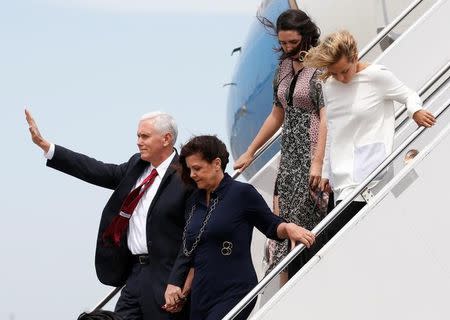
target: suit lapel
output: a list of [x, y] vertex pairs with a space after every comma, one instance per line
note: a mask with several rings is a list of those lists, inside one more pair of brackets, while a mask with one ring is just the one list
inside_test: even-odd
[[144, 171], [150, 164], [151, 163], [139, 159], [137, 163], [131, 169], [129, 173], [130, 174], [127, 174], [125, 178], [126, 180], [124, 184], [125, 197], [129, 194], [135, 185], [140, 176], [142, 175]]
[[169, 181], [171, 176], [176, 173], [176, 165], [178, 162], [178, 155], [176, 154], [172, 161], [170, 165], [167, 169], [165, 174], [161, 182], [153, 200], [149, 208], [147, 220], [151, 215], [151, 213], [160, 196], [166, 185]]

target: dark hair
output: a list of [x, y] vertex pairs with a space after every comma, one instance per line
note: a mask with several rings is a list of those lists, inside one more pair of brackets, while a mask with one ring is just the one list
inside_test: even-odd
[[103, 310], [96, 310], [98, 311], [93, 311], [89, 313], [84, 312], [76, 319], [79, 320], [123, 320], [122, 316], [121, 318], [117, 313], [111, 311]]
[[186, 157], [196, 154], [200, 154], [205, 161], [211, 163], [218, 157], [221, 161], [221, 165], [222, 171], [225, 171], [226, 166], [229, 161], [229, 154], [225, 145], [222, 141], [215, 136], [211, 135], [203, 135], [191, 138], [186, 144], [182, 146], [180, 153], [179, 159], [181, 176], [183, 181], [188, 184], [194, 185], [194, 181], [190, 177], [190, 170], [187, 166], [186, 161]]
[[321, 32], [317, 26], [305, 12], [297, 9], [289, 9], [280, 14], [276, 22], [275, 26], [271, 21], [264, 17], [258, 16], [258, 20], [267, 28], [275, 32], [276, 37], [280, 31], [296, 31], [303, 37], [297, 49], [289, 53], [283, 52], [282, 47], [275, 48], [276, 51], [281, 52], [280, 60], [293, 56], [300, 52], [306, 52], [312, 47], [318, 46]]

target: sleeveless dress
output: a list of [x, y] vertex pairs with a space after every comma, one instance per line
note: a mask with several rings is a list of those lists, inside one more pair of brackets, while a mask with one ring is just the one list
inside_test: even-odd
[[[309, 177], [311, 164], [315, 152], [318, 139], [320, 118], [319, 111], [324, 105], [322, 90], [322, 84], [319, 78], [321, 71], [314, 68], [305, 67], [299, 71], [297, 80], [296, 79], [291, 59], [285, 59], [280, 63], [274, 78], [274, 105], [284, 109], [285, 115], [281, 139], [281, 157], [276, 182], [279, 195], [280, 216], [288, 222], [292, 222], [310, 230], [314, 228], [326, 214], [326, 201], [322, 201], [314, 211], [316, 199], [309, 187]], [[279, 243], [275, 241], [271, 262], [266, 272], [270, 272], [276, 264], [288, 254], [288, 240]], [[292, 98], [289, 93], [293, 90]]]

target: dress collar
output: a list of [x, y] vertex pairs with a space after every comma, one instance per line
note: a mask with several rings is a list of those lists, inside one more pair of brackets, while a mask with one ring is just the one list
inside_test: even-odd
[[223, 196], [231, 183], [233, 180], [229, 175], [228, 173], [224, 173], [224, 177], [223, 178], [220, 182], [218, 186], [215, 190], [211, 192], [211, 196], [212, 198], [216, 196], [220, 197], [218, 198], [223, 198]]
[[[211, 199], [218, 197], [220, 201], [223, 198], [225, 194], [228, 190], [228, 188], [234, 180], [233, 179], [228, 173], [224, 173], [224, 177], [223, 178], [220, 182], [218, 186], [215, 190], [211, 192]], [[206, 190], [202, 189], [197, 189], [197, 198], [196, 202], [200, 203], [205, 204], [206, 196]]]

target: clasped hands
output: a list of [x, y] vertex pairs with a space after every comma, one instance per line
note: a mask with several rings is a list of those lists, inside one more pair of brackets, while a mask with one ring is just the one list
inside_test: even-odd
[[188, 292], [183, 292], [180, 287], [174, 285], [168, 284], [168, 285], [164, 294], [166, 303], [161, 308], [168, 312], [173, 313], [180, 312], [182, 309], [186, 301], [186, 299]]
[[180, 312], [182, 309], [186, 301], [191, 288], [194, 276], [194, 268], [190, 268], [188, 273], [184, 284], [183, 289], [175, 285], [168, 284], [165, 292], [165, 304], [161, 307], [166, 311], [172, 313]]

